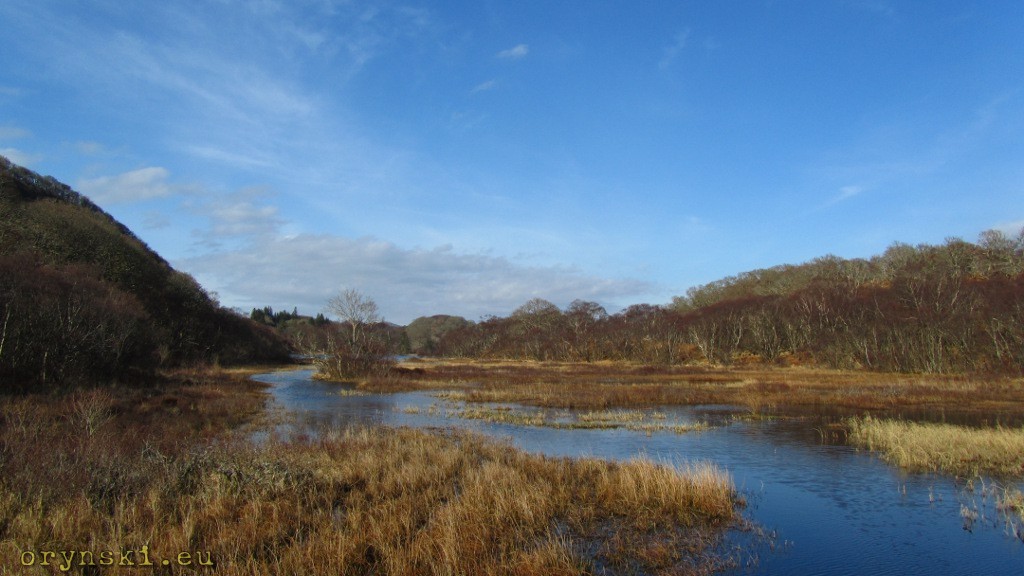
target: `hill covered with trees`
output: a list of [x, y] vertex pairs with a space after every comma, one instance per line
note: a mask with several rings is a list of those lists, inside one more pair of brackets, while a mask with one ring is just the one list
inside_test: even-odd
[[7, 386], [37, 386], [43, 384], [72, 384], [185, 363], [218, 361], [226, 364], [287, 359], [288, 347], [274, 331], [219, 306], [191, 276], [175, 270], [124, 226], [85, 197], [52, 178], [41, 176], [0, 157], [0, 375]]
[[881, 255], [868, 259], [845, 259], [829, 255], [806, 263], [755, 270], [690, 289], [667, 306], [635, 305], [611, 316], [596, 302], [575, 301], [564, 311], [546, 300], [533, 299], [505, 318], [493, 318], [447, 331], [433, 344], [438, 354], [450, 356], [519, 358], [575, 361], [622, 360], [664, 364], [693, 362], [717, 364], [749, 363], [800, 364], [885, 371], [943, 373], [1024, 373], [1024, 229], [1014, 237], [995, 230], [982, 233], [976, 244], [953, 238], [940, 245], [894, 244]]

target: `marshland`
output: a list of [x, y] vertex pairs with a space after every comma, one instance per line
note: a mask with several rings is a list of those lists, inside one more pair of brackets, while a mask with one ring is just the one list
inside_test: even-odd
[[[530, 453], [624, 461], [638, 457], [683, 466], [690, 462], [712, 462], [728, 472], [745, 504], [737, 510], [746, 523], [726, 533], [727, 573], [860, 574], [897, 570], [906, 574], [1013, 573], [1024, 554], [1024, 519], [1020, 514], [1022, 415], [1018, 401], [1021, 383], [1012, 379], [978, 380], [937, 376], [870, 375], [843, 371], [776, 369], [673, 370], [623, 364], [598, 366], [535, 362], [484, 362], [408, 359], [389, 378], [339, 384], [315, 379], [311, 369], [260, 375], [278, 404], [305, 415], [305, 423], [297, 428], [358, 425], [467, 430], [511, 442]], [[653, 432], [629, 425], [636, 422], [692, 424], [686, 431], [671, 431], [665, 426]], [[790, 404], [779, 390], [798, 390]], [[899, 441], [895, 447], [883, 443], [876, 435]], [[865, 440], [878, 424], [886, 430]], [[943, 403], [945, 394], [964, 400]], [[856, 394], [842, 393], [857, 384]], [[338, 394], [338, 388], [361, 394]], [[910, 453], [912, 460], [892, 456]]]
[[[135, 573], [142, 561], [175, 565], [181, 552], [195, 559], [190, 568], [217, 574], [351, 574], [366, 573], [549, 574], [674, 572], [702, 573], [731, 564], [731, 556], [720, 554], [725, 531], [745, 526], [739, 512], [745, 505], [728, 472], [711, 463], [689, 463], [682, 467], [641, 457], [618, 462], [593, 458], [566, 458], [531, 454], [501, 441], [458, 429], [441, 432], [369, 425], [301, 427], [300, 433], [266, 433], [267, 427], [295, 426], [294, 414], [271, 418], [263, 409], [263, 389], [238, 373], [171, 375], [166, 382], [147, 389], [78, 391], [58, 397], [30, 395], [1, 401], [5, 477], [0, 512], [4, 531], [0, 547], [6, 574]], [[125, 565], [120, 556], [126, 548], [136, 552]], [[59, 554], [70, 549], [80, 553], [62, 559]]]
[[1023, 354], [1024, 235], [985, 234], [977, 245], [952, 239], [942, 246], [896, 246], [873, 260], [820, 259], [803, 265], [758, 271], [698, 287], [666, 306], [636, 305], [611, 314], [595, 302], [575, 301], [563, 308], [535, 297], [504, 318], [421, 317], [404, 327], [384, 322], [372, 298], [349, 288], [327, 303], [331, 319], [256, 308], [248, 316], [221, 306], [192, 278], [175, 270], [106, 213], [69, 187], [0, 161], [0, 377], [0, 574], [258, 574], [866, 574], [1000, 574], [1017, 572], [1024, 561], [1024, 519], [1021, 493], [1024, 414]]

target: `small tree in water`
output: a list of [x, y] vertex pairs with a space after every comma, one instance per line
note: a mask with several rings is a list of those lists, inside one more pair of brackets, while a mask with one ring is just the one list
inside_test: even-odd
[[328, 301], [328, 311], [339, 318], [339, 330], [330, 334], [326, 355], [317, 355], [315, 362], [320, 372], [332, 379], [343, 379], [385, 375], [395, 363], [389, 352], [388, 334], [375, 302], [354, 289], [346, 289]]

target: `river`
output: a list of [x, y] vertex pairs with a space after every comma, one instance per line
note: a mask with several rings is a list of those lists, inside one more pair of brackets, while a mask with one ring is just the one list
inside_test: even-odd
[[[311, 369], [261, 374], [254, 379], [268, 384], [276, 404], [305, 424], [458, 427], [509, 440], [527, 451], [559, 456], [588, 456], [618, 460], [644, 455], [660, 462], [710, 461], [729, 471], [748, 504], [742, 513], [773, 536], [747, 551], [754, 563], [737, 570], [737, 574], [840, 575], [1024, 575], [1024, 541], [1017, 535], [1021, 522], [998, 513], [989, 485], [978, 483], [970, 490], [945, 475], [904, 474], [871, 454], [839, 444], [823, 443], [813, 420], [747, 420], [734, 418], [735, 412], [726, 406], [663, 408], [657, 410], [673, 422], [706, 422], [712, 425], [709, 430], [679, 434], [668, 431], [648, 433], [623, 429], [563, 429], [522, 426], [463, 419], [457, 415], [463, 403], [443, 400], [424, 392], [388, 394], [342, 395], [345, 386], [311, 380]], [[738, 533], [730, 538], [737, 543], [751, 540]]]

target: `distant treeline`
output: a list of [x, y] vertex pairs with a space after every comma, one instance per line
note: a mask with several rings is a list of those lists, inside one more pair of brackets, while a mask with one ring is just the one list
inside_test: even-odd
[[263, 324], [276, 327], [284, 327], [293, 321], [303, 322], [315, 326], [321, 326], [331, 323], [322, 313], [318, 313], [316, 317], [312, 317], [300, 315], [297, 308], [293, 308], [293, 312], [281, 311], [275, 312], [272, 307], [268, 306], [262, 308], [253, 308], [250, 314], [250, 319]]
[[763, 362], [907, 372], [955, 373], [972, 372], [1024, 373], [1024, 230], [1014, 238], [997, 231], [984, 232], [976, 244], [953, 238], [938, 246], [894, 244], [883, 254], [867, 260], [828, 256], [803, 264], [756, 270], [691, 289], [667, 306], [636, 305], [612, 315], [595, 302], [575, 301], [564, 310], [545, 300], [531, 300], [509, 315], [451, 327], [431, 340], [429, 352], [453, 357], [491, 357], [573, 361], [622, 360], [661, 364]]

